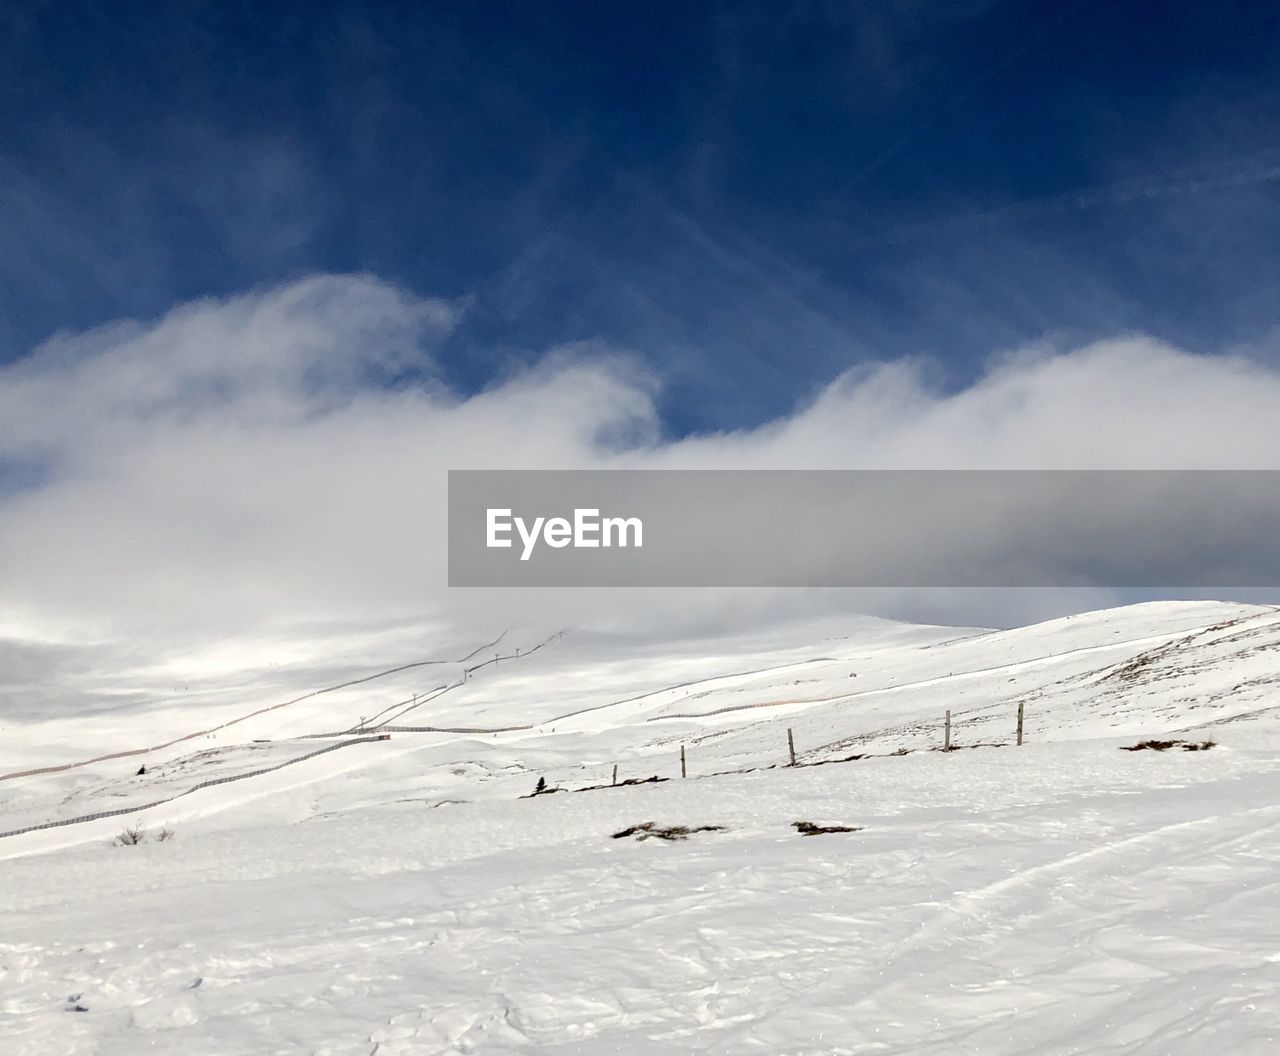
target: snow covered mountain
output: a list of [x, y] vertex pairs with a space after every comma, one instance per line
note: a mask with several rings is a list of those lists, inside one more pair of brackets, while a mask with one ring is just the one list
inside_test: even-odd
[[[1131, 606], [1005, 631], [912, 626], [860, 617], [670, 646], [588, 634], [514, 634], [373, 671], [352, 665], [296, 692], [301, 671], [255, 675], [200, 692], [198, 707], [156, 693], [70, 717], [7, 725], [0, 748], [0, 840], [0, 1035], [16, 1053], [800, 1053], [1008, 1053], [1278, 1051], [1280, 1014], [1266, 997], [1280, 982], [1280, 937], [1271, 926], [1280, 846], [1280, 608], [1189, 601]], [[639, 824], [711, 829], [659, 839]], [[795, 821], [854, 830], [803, 835]], [[112, 845], [126, 827], [144, 834], [139, 846]], [[1119, 751], [1146, 740], [1175, 743], [1163, 750]], [[941, 752], [948, 710], [954, 751]], [[1021, 707], [1026, 743], [1013, 744]]]

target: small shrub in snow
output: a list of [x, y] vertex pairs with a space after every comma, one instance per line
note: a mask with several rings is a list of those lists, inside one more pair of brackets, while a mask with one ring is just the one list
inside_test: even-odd
[[1121, 750], [1134, 752], [1143, 750], [1164, 751], [1172, 748], [1179, 747], [1185, 751], [1200, 751], [1207, 750], [1215, 746], [1216, 742], [1209, 740], [1198, 742], [1192, 742], [1176, 739], [1165, 740], [1153, 739], [1148, 739], [1129, 746], [1122, 746]]
[[[113, 842], [116, 846], [136, 846], [146, 841], [150, 835], [139, 825], [128, 827], [118, 834]], [[160, 842], [166, 842], [174, 837], [175, 831], [167, 826], [154, 833], [154, 839]]]
[[119, 846], [135, 846], [140, 844], [145, 840], [146, 836], [145, 831], [140, 827], [126, 827], [115, 839], [115, 844]]
[[545, 777], [540, 777], [533, 792], [521, 798], [533, 798], [538, 796], [547, 795], [563, 791], [565, 790], [555, 786], [549, 786], [546, 782]]

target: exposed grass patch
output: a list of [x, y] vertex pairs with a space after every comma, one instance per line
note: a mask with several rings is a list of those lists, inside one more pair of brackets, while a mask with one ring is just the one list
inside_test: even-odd
[[652, 822], [645, 822], [612, 834], [613, 840], [634, 836], [639, 842], [652, 837], [668, 841], [684, 840], [694, 833], [724, 831], [724, 826], [709, 825], [690, 827], [677, 825], [661, 827]]
[[615, 783], [594, 785], [575, 788], [547, 787], [535, 790], [534, 792], [519, 798], [533, 798], [537, 796], [560, 792], [577, 792], [594, 791], [611, 788], [619, 788], [666, 782], [669, 778], [654, 775], [647, 778], [631, 778]]
[[823, 834], [857, 832], [864, 828], [860, 826], [824, 825], [819, 825], [809, 821], [796, 821], [791, 824], [802, 836], [809, 836]]
[[1162, 740], [1158, 739], [1148, 739], [1129, 746], [1122, 746], [1120, 750], [1131, 751], [1139, 751], [1143, 750], [1164, 751], [1175, 748], [1179, 748], [1185, 751], [1200, 751], [1207, 750], [1215, 746], [1216, 742], [1209, 740], [1194, 742], [1177, 739]]

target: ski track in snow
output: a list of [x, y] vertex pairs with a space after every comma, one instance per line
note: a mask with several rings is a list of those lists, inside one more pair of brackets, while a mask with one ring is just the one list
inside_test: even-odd
[[[1280, 931], [1273, 922], [1280, 889], [1280, 725], [1276, 725], [1280, 623], [1275, 609], [1190, 603], [1119, 610], [985, 635], [889, 634], [875, 648], [853, 636], [843, 659], [826, 642], [637, 659], [555, 649], [490, 672], [433, 702], [432, 720], [467, 733], [416, 733], [203, 791], [146, 823], [177, 823], [173, 840], [111, 848], [108, 822], [5, 840], [0, 863], [0, 1047], [19, 1056], [338, 1054], [704, 1054], [1065, 1056], [1083, 1053], [1258, 1056], [1280, 1051]], [[38, 779], [0, 809], [38, 813], [149, 786], [102, 769]], [[674, 739], [690, 744], [692, 775], [780, 764], [788, 725], [811, 759], [856, 741], [874, 757], [835, 766], [762, 769], [682, 782], [672, 771]], [[155, 782], [179, 789], [190, 773], [234, 771], [285, 750], [281, 741], [158, 761]], [[1031, 701], [1028, 745], [938, 754], [940, 711], [949, 706], [962, 739], [1009, 738], [1012, 706]], [[1208, 752], [1119, 752], [1119, 746], [1176, 729], [1209, 731], [1223, 743]], [[601, 783], [619, 761], [625, 776], [676, 776], [663, 783], [525, 798], [537, 773], [569, 788]], [[725, 827], [671, 843], [609, 837], [642, 821]], [[363, 702], [347, 698], [310, 719], [337, 729]], [[792, 821], [860, 825], [861, 832], [798, 836]], [[670, 713], [694, 693], [718, 710], [690, 719]], [[499, 736], [461, 718], [503, 714], [515, 728]], [[829, 685], [816, 701], [788, 699], [788, 688]], [[866, 689], [842, 694], [853, 668]]]

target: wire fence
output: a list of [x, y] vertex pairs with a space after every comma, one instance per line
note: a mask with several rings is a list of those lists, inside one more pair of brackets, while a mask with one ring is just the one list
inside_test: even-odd
[[161, 806], [207, 788], [265, 775], [331, 752], [354, 745], [389, 740], [389, 735], [381, 734], [342, 741], [271, 766], [236, 774], [204, 780], [174, 795], [147, 803], [42, 823], [0, 833], [0, 839], [16, 836], [31, 832], [90, 822], [112, 817], [134, 814]]
[[[0, 839], [37, 831], [139, 813], [169, 803], [203, 789], [264, 775], [351, 745], [388, 740], [391, 732], [421, 733], [488, 734], [529, 730], [531, 725], [491, 728], [390, 725], [389, 720], [398, 718], [443, 694], [466, 684], [474, 672], [501, 662], [526, 657], [564, 636], [562, 630], [522, 652], [518, 649], [509, 654], [496, 653], [490, 658], [463, 668], [463, 678], [439, 687], [427, 694], [419, 694], [389, 706], [372, 719], [339, 732], [300, 735], [295, 740], [343, 738], [347, 739], [271, 766], [203, 781], [175, 795], [142, 804], [32, 825], [0, 833]], [[318, 695], [420, 667], [449, 663], [445, 661], [419, 661], [317, 691], [245, 715], [207, 731], [187, 735], [162, 745], [114, 753], [81, 762], [4, 775], [0, 778], [34, 775], [72, 769], [95, 762], [140, 755], [212, 732], [267, 712], [297, 703]], [[493, 648], [505, 633], [495, 640], [472, 651], [458, 662], [465, 664], [486, 648]]]

